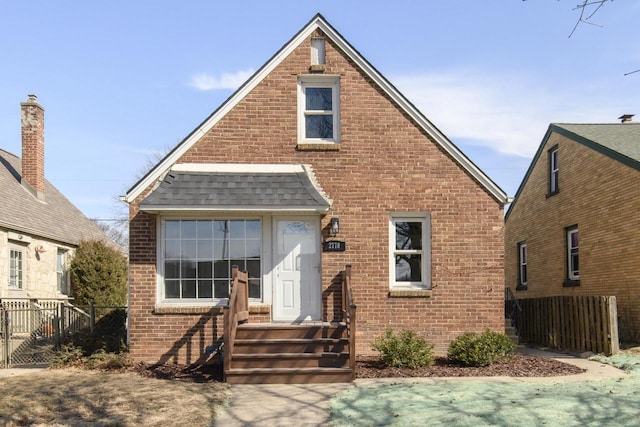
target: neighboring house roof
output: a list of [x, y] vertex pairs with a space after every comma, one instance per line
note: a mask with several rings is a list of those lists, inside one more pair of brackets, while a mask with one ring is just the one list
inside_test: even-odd
[[421, 128], [446, 152], [456, 161], [500, 203], [507, 204], [507, 194], [496, 184], [468, 158], [409, 101], [327, 22], [321, 14], [318, 14], [302, 29], [268, 61], [198, 127], [170, 152], [152, 169], [135, 184], [122, 199], [131, 204], [146, 188], [158, 181], [182, 155], [228, 113], [291, 53], [306, 39], [319, 29], [334, 43], [404, 111]]
[[309, 167], [305, 165], [238, 165], [234, 164], [192, 165], [177, 165], [168, 172], [158, 187], [140, 202], [140, 208], [145, 211], [206, 210], [265, 210], [310, 211], [323, 212], [329, 209], [331, 202], [323, 193]]
[[10, 230], [37, 236], [75, 246], [83, 239], [107, 239], [99, 228], [80, 211], [61, 193], [50, 183], [45, 180], [44, 200], [40, 201], [26, 188], [21, 183], [21, 162], [20, 158], [0, 148], [0, 214], [0, 227]]
[[551, 123], [520, 185], [512, 203], [509, 207], [505, 216], [505, 221], [509, 216], [535, 165], [538, 161], [551, 134], [555, 132], [628, 166], [640, 171], [640, 123], [618, 123], [596, 124], [571, 124]]

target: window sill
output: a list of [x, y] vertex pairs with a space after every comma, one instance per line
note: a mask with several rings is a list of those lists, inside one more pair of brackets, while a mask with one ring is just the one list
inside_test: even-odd
[[526, 284], [524, 285], [520, 284], [516, 286], [515, 290], [518, 291], [524, 291], [528, 290], [528, 285]]
[[432, 290], [422, 289], [411, 289], [401, 290], [395, 289], [397, 290], [390, 290], [388, 296], [391, 298], [430, 298], [432, 295]]
[[153, 314], [222, 314], [223, 310], [223, 306], [178, 306], [160, 305], [156, 305], [153, 310]]
[[580, 280], [569, 280], [569, 279], [564, 281], [562, 286], [565, 287], [573, 287], [580, 286]]
[[[152, 313], [156, 314], [222, 314], [224, 306], [220, 305], [214, 306], [188, 306], [166, 305], [156, 305]], [[271, 306], [267, 304], [259, 304], [253, 305], [249, 304], [249, 314], [270, 314], [271, 310]]]
[[549, 198], [553, 196], [558, 194], [559, 193], [559, 189], [556, 190], [552, 192], [547, 193], [546, 198]]
[[340, 143], [313, 143], [301, 142], [296, 145], [296, 150], [299, 151], [340, 151]]

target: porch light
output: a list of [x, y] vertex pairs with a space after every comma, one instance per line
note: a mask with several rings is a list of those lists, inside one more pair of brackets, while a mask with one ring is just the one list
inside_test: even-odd
[[331, 234], [335, 237], [339, 232], [339, 218], [331, 218], [330, 224], [331, 226]]

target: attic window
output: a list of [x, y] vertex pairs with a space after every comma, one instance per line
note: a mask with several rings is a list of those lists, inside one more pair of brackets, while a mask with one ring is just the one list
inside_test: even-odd
[[326, 64], [325, 51], [325, 38], [312, 38], [311, 43], [311, 65], [314, 66], [322, 65], [322, 66]]
[[298, 106], [298, 136], [299, 144], [312, 143], [319, 144], [339, 144], [339, 126], [340, 122], [339, 107], [339, 76], [312, 76], [304, 76], [299, 79]]

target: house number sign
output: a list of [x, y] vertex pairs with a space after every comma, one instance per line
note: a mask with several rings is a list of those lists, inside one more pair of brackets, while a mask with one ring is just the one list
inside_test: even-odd
[[328, 241], [323, 243], [323, 251], [326, 252], [342, 252], [346, 250], [346, 243], [343, 241]]

